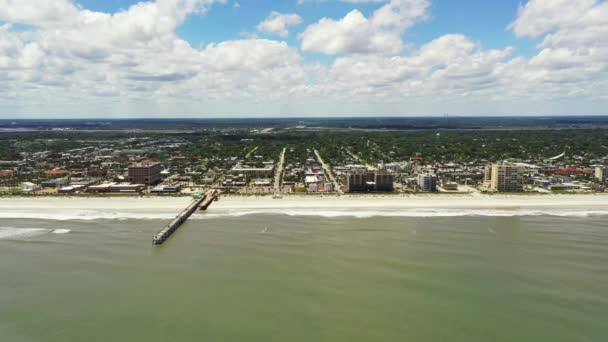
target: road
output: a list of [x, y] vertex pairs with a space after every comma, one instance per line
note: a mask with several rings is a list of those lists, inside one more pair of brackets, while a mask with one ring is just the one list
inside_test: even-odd
[[377, 170], [377, 168], [367, 163], [361, 158], [356, 154], [355, 154], [352, 152], [347, 148], [345, 148], [345, 151], [352, 157], [356, 160], [360, 162], [361, 164], [365, 165], [368, 169], [373, 170]]
[[279, 161], [275, 170], [274, 185], [274, 189], [275, 195], [280, 193], [281, 179], [282, 179], [284, 164], [286, 149], [287, 148], [283, 148], [283, 149], [280, 156]]
[[324, 171], [334, 185], [335, 190], [339, 195], [343, 195], [344, 193], [341, 188], [339, 184], [336, 180], [334, 176], [332, 171], [326, 163], [324, 162], [319, 153], [315, 148], [314, 152], [316, 156], [319, 163], [321, 164]]
[[249, 158], [250, 155], [255, 152], [258, 148], [258, 146], [256, 146], [248, 152], [245, 156], [245, 159]]

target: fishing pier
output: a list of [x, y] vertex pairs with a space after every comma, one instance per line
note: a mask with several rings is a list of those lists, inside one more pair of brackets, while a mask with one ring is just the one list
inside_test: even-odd
[[193, 201], [159, 232], [153, 237], [153, 245], [161, 245], [197, 210], [206, 210], [214, 200], [217, 200], [221, 192], [217, 190], [210, 190], [200, 197], [193, 200]]

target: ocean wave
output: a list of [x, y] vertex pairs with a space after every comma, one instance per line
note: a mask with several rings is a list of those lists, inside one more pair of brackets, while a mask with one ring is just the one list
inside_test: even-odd
[[15, 240], [27, 238], [42, 235], [49, 233], [52, 229], [40, 228], [27, 228], [5, 227], [0, 227], [0, 240]]
[[0, 219], [36, 219], [45, 220], [68, 221], [82, 221], [105, 220], [126, 220], [133, 219], [168, 220], [173, 219], [176, 215], [176, 213], [161, 213], [139, 212], [100, 211], [88, 210], [69, 210], [71, 211], [33, 212], [28, 211], [10, 212], [4, 212], [0, 213]]
[[71, 230], [69, 229], [55, 229], [50, 233], [57, 234], [67, 234], [71, 232]]
[[[608, 216], [608, 210], [568, 209], [407, 209], [399, 210], [393, 209], [361, 210], [345, 208], [338, 208], [327, 210], [309, 208], [307, 209], [219, 209], [196, 213], [190, 217], [195, 220], [214, 219], [255, 215], [279, 215], [295, 217], [301, 216], [331, 218], [349, 217], [361, 219], [379, 217], [406, 217], [421, 218], [444, 217], [507, 217], [530, 216], [579, 217]], [[133, 212], [82, 210], [71, 210], [73, 211], [33, 212], [25, 211], [0, 213], [0, 218], [11, 219], [35, 219], [65, 221], [83, 220], [81, 221], [104, 220], [170, 220], [176, 217], [176, 213], [150, 212]]]
[[509, 210], [491, 209], [471, 209], [467, 210], [445, 209], [421, 209], [399, 210], [355, 210], [351, 209], [339, 210], [315, 210], [313, 209], [297, 210], [269, 209], [267, 210], [239, 210], [220, 212], [212, 212], [200, 215], [195, 215], [191, 218], [200, 219], [214, 219], [226, 217], [238, 217], [252, 215], [275, 215], [298, 216], [312, 216], [328, 218], [350, 217], [357, 218], [392, 217], [417, 217], [421, 218], [444, 217], [506, 217], [529, 216], [583, 217], [602, 216], [608, 216], [608, 210], [540, 210], [518, 209]]

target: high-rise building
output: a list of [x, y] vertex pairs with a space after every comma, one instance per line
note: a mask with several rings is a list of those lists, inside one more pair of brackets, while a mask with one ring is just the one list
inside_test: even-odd
[[423, 192], [433, 192], [437, 191], [437, 176], [432, 174], [424, 173], [422, 174], [418, 174], [417, 181], [418, 185], [418, 189]]
[[393, 174], [388, 173], [381, 171], [376, 171], [374, 174], [375, 191], [390, 192], [394, 191], [394, 178]]
[[356, 172], [349, 173], [346, 178], [346, 187], [349, 192], [367, 192], [371, 191], [390, 192], [394, 190], [394, 177], [392, 174], [379, 170], [374, 171]]
[[484, 169], [484, 179], [483, 183], [484, 187], [489, 188], [491, 184], [492, 174], [492, 164], [487, 164]]
[[161, 166], [159, 163], [145, 162], [129, 166], [128, 173], [129, 183], [140, 184], [150, 185], [159, 183], [161, 179]]
[[366, 191], [366, 184], [368, 180], [368, 172], [352, 172], [347, 175], [346, 180], [346, 187], [349, 192], [362, 192]]
[[595, 169], [595, 177], [598, 181], [602, 182], [606, 182], [608, 179], [608, 167], [604, 166], [597, 166]]
[[491, 191], [504, 192], [519, 192], [523, 191], [525, 167], [508, 164], [502, 163], [504, 164], [492, 164], [489, 182], [489, 188]]

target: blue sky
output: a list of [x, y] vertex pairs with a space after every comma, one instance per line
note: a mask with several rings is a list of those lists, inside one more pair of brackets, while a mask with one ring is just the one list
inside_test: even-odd
[[439, 115], [547, 115], [608, 114], [608, 41], [605, 34], [608, 23], [608, 0], [285, 0], [52, 0], [0, 0], [0, 117], [189, 117]]
[[[294, 27], [294, 32], [286, 40], [292, 44], [297, 44], [297, 32], [324, 17], [339, 19], [353, 9], [358, 9], [368, 15], [383, 4], [381, 3], [350, 3], [333, 0], [322, 1], [314, 0], [300, 4], [295, 0], [241, 0], [215, 5], [207, 14], [191, 16], [176, 32], [193, 46], [199, 46], [226, 40], [241, 39], [248, 33], [264, 37], [269, 36], [256, 32], [256, 26], [268, 16], [271, 11], [286, 13], [298, 13], [303, 19], [303, 23]], [[414, 44], [419, 45], [445, 34], [457, 32], [473, 37], [487, 48], [501, 48], [507, 46], [514, 46], [518, 54], [531, 56], [535, 51], [535, 39], [519, 39], [511, 32], [507, 30], [507, 25], [515, 19], [521, 0], [468, 0], [464, 1], [444, 0], [435, 0], [432, 4], [430, 19], [419, 24], [404, 34], [405, 41]], [[79, 4], [86, 8], [110, 13], [127, 8], [141, 0], [79, 0]], [[233, 7], [234, 3], [239, 3], [239, 8]]]

